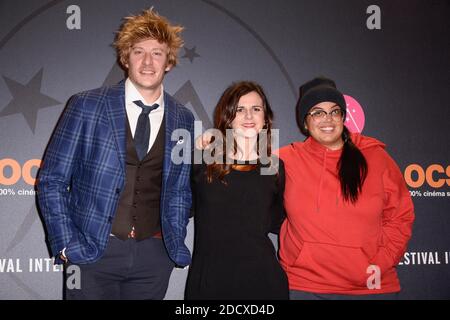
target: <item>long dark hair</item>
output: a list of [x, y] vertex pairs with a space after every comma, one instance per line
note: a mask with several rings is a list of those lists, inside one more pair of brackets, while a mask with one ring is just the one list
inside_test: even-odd
[[342, 136], [344, 143], [341, 155], [337, 165], [338, 167], [339, 177], [342, 195], [345, 201], [355, 204], [357, 201], [368, 172], [368, 167], [367, 162], [364, 156], [357, 146], [352, 142], [349, 131], [344, 124]]
[[[223, 93], [215, 108], [214, 115], [214, 127], [220, 131], [225, 138], [226, 134], [226, 130], [231, 128], [231, 124], [236, 116], [236, 112], [240, 98], [248, 93], [255, 92], [260, 96], [263, 102], [264, 116], [265, 124], [263, 129], [267, 130], [267, 141], [263, 141], [266, 143], [267, 156], [271, 157], [271, 131], [273, 119], [273, 112], [262, 87], [257, 83], [249, 81], [241, 81], [230, 85]], [[224, 182], [223, 177], [231, 172], [232, 165], [226, 161], [226, 149], [227, 151], [226, 139], [222, 139], [221, 144], [221, 148], [223, 151], [223, 163], [213, 163], [207, 165], [207, 180], [210, 184], [215, 177]], [[259, 155], [259, 145], [261, 142], [258, 135], [257, 148]], [[237, 149], [237, 145], [234, 139], [234, 153]]]

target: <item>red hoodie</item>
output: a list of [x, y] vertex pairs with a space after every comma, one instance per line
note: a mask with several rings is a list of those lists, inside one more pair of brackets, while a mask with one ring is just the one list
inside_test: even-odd
[[[290, 289], [320, 293], [351, 294], [365, 294], [388, 293], [401, 291], [395, 267], [402, 258], [411, 235], [414, 217], [413, 204], [402, 175], [397, 165], [384, 149], [385, 145], [376, 139], [352, 133], [352, 140], [365, 156], [368, 166], [368, 174], [361, 193], [355, 205], [344, 201], [341, 194], [337, 170], [337, 164], [342, 150], [331, 151], [310, 138], [303, 142], [294, 143], [279, 150], [279, 156], [284, 161], [286, 176], [286, 184], [284, 197], [287, 217], [280, 230], [280, 261], [288, 277]], [[367, 281], [374, 271], [366, 270], [371, 265], [377, 265], [381, 271], [381, 287], [377, 289], [368, 289]]]

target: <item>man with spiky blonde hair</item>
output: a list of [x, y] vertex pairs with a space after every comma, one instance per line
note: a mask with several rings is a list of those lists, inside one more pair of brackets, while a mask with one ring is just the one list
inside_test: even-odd
[[[38, 191], [39, 204], [47, 227], [48, 237], [56, 263], [79, 266], [81, 273], [81, 287], [65, 288], [65, 299], [164, 299], [173, 266], [187, 267], [191, 260], [190, 253], [184, 242], [191, 204], [190, 175], [190, 163], [177, 164], [170, 160], [174, 145], [183, 150], [192, 150], [194, 116], [165, 91], [162, 84], [165, 75], [177, 64], [177, 52], [184, 43], [180, 36], [183, 27], [173, 25], [151, 8], [138, 15], [125, 18], [114, 43], [121, 66], [126, 70], [128, 77], [116, 85], [78, 93], [71, 98], [50, 142], [39, 174]], [[187, 138], [172, 142], [172, 134], [177, 128], [189, 133]]]

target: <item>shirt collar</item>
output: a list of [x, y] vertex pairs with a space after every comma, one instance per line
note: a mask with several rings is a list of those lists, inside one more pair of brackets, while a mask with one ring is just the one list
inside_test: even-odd
[[153, 102], [149, 102], [145, 100], [132, 82], [128, 77], [125, 82], [125, 96], [126, 104], [134, 104], [133, 101], [140, 100], [145, 104], [148, 105], [152, 105], [156, 102], [159, 106], [160, 110], [164, 108], [164, 88], [162, 84], [161, 87], [161, 93], [159, 97]]

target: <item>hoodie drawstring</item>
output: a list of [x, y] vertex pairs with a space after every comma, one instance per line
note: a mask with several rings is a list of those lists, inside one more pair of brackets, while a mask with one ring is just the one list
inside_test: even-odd
[[320, 177], [319, 188], [318, 192], [317, 203], [316, 212], [319, 212], [320, 210], [321, 197], [322, 189], [323, 182], [326, 165], [326, 164], [328, 149], [326, 149], [324, 153], [323, 163], [322, 168], [321, 176]]

